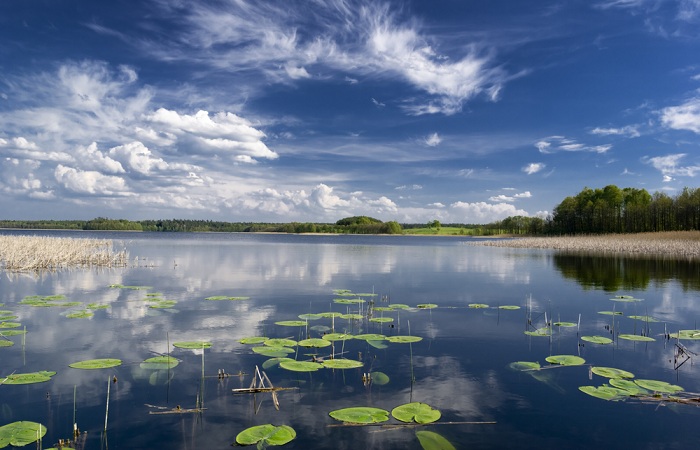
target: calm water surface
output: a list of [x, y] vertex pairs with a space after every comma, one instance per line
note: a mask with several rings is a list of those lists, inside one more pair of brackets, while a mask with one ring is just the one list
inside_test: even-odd
[[[663, 332], [698, 328], [700, 268], [696, 262], [563, 255], [548, 251], [473, 247], [468, 238], [287, 235], [41, 232], [45, 235], [109, 238], [130, 251], [131, 267], [120, 269], [67, 270], [38, 274], [0, 274], [0, 309], [12, 311], [27, 332], [24, 347], [21, 336], [9, 337], [16, 344], [0, 349], [0, 375], [48, 370], [58, 372], [50, 381], [38, 384], [0, 387], [0, 425], [19, 420], [36, 421], [48, 426], [44, 449], [71, 435], [74, 410], [79, 429], [88, 432], [85, 449], [228, 449], [239, 432], [251, 426], [268, 423], [293, 426], [298, 437], [283, 448], [388, 449], [421, 449], [416, 430], [436, 431], [457, 448], [693, 448], [700, 438], [698, 407], [686, 405], [604, 401], [581, 393], [578, 386], [606, 384], [606, 379], [589, 373], [589, 365], [527, 373], [508, 369], [513, 361], [538, 361], [544, 366], [547, 355], [578, 354], [590, 365], [616, 367], [633, 372], [637, 378], [656, 379], [681, 385], [688, 392], [700, 392], [700, 368], [691, 361], [674, 370], [674, 341], [664, 340]], [[276, 411], [269, 395], [233, 395], [232, 389], [250, 386], [254, 369], [268, 360], [238, 341], [249, 336], [299, 339], [322, 336], [319, 326], [355, 334], [414, 335], [424, 339], [411, 345], [386, 343], [381, 349], [358, 339], [335, 343], [335, 351], [364, 363], [363, 368], [297, 373], [274, 366], [264, 370], [276, 386], [299, 388], [279, 392], [280, 410]], [[419, 428], [337, 427], [329, 411], [352, 406], [372, 406], [388, 410], [412, 400], [427, 403], [443, 412], [439, 423]], [[357, 306], [334, 303], [336, 288], [375, 295], [375, 306], [437, 304], [438, 308], [375, 312], [374, 317], [394, 317], [392, 324], [325, 318], [309, 322], [309, 328], [276, 325], [305, 313], [358, 312]], [[65, 294], [66, 300], [110, 305], [87, 319], [68, 319], [65, 314], [77, 308], [41, 308], [18, 304], [25, 296]], [[152, 415], [161, 408], [194, 408], [201, 387], [202, 352], [173, 348], [173, 341], [208, 340], [213, 346], [205, 351], [204, 414]], [[616, 339], [612, 345], [598, 345], [579, 341], [581, 335], [609, 336], [611, 324], [621, 333], [639, 334], [645, 331], [657, 341], [644, 343]], [[182, 362], [169, 372], [141, 369], [139, 362], [167, 351]], [[120, 358], [124, 365], [111, 369], [80, 370], [67, 367], [73, 362], [97, 358]], [[551, 337], [530, 337], [523, 332], [544, 325], [545, 318], [580, 323], [580, 327], [555, 327]], [[178, 303], [171, 309], [149, 309], [149, 292]], [[391, 380], [385, 385], [363, 384], [363, 373], [384, 372]], [[290, 357], [308, 361], [312, 352], [327, 357], [330, 349], [297, 349]], [[118, 381], [111, 384], [107, 434], [103, 435], [108, 383], [114, 375]], [[239, 301], [211, 301], [204, 298], [220, 295], [250, 297]], [[610, 301], [614, 295], [631, 295], [644, 301], [628, 303]], [[648, 315], [660, 320], [654, 324], [632, 319], [628, 315]], [[231, 374], [246, 373], [219, 381], [216, 376], [220, 369]], [[700, 353], [697, 341], [683, 341], [689, 350]], [[142, 290], [113, 288], [109, 285], [149, 286]], [[614, 310], [625, 314], [614, 318], [598, 312]], [[489, 304], [489, 309], [468, 308], [473, 303]], [[496, 422], [492, 424], [450, 424], [446, 422]], [[505, 305], [518, 305], [520, 310], [498, 309]], [[530, 305], [532, 326], [526, 320]]]

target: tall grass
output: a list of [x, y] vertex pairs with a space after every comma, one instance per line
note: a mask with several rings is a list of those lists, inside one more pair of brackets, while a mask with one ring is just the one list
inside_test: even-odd
[[51, 270], [78, 267], [125, 267], [128, 263], [128, 254], [126, 250], [114, 251], [112, 240], [104, 239], [72, 238], [65, 238], [38, 236], [0, 236], [0, 269], [11, 271]]

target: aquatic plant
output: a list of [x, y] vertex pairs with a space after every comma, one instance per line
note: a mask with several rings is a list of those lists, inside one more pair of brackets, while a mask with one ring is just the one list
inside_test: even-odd
[[418, 439], [421, 446], [424, 450], [456, 450], [454, 446], [445, 438], [439, 434], [431, 431], [421, 430], [416, 432], [416, 436]]
[[270, 424], [264, 424], [251, 427], [244, 430], [237, 435], [235, 440], [238, 445], [250, 445], [257, 444], [258, 448], [265, 448], [268, 446], [280, 446], [292, 441], [296, 436], [296, 432], [292, 427], [285, 425], [277, 426]]
[[581, 336], [581, 340], [597, 344], [603, 344], [603, 345], [612, 343], [614, 341], [611, 339], [603, 336], [599, 336], [595, 335], [597, 336]]
[[37, 441], [46, 435], [47, 429], [45, 426], [39, 423], [28, 421], [18, 421], [6, 425], [0, 426], [0, 449], [10, 445], [19, 447], [24, 446]]
[[328, 414], [333, 418], [341, 422], [357, 424], [368, 424], [385, 422], [389, 420], [389, 412], [380, 408], [370, 407], [351, 407], [332, 411]]
[[0, 378], [0, 385], [15, 385], [32, 384], [37, 383], [46, 382], [50, 380], [52, 376], [56, 375], [56, 372], [52, 371], [39, 371], [39, 372], [12, 374], [4, 378]]
[[88, 370], [108, 368], [119, 366], [122, 364], [122, 360], [118, 359], [106, 358], [101, 359], [95, 359], [80, 361], [75, 363], [69, 364], [69, 367], [77, 369], [83, 369]]
[[418, 402], [414, 402], [401, 405], [396, 407], [391, 411], [391, 415], [395, 418], [400, 421], [409, 423], [414, 422], [421, 424], [431, 423], [437, 421], [441, 416], [440, 411], [431, 407], [430, 405]]

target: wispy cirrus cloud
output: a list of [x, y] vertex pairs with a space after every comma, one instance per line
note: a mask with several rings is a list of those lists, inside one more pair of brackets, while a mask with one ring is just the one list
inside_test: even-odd
[[613, 127], [599, 127], [593, 128], [590, 132], [591, 134], [601, 136], [617, 136], [630, 137], [632, 138], [642, 136], [638, 129], [639, 127], [635, 125], [629, 125], [627, 126], [617, 128]]
[[547, 166], [543, 163], [529, 163], [521, 169], [524, 172], [529, 175], [531, 175], [539, 172], [545, 168]]
[[673, 181], [675, 176], [694, 177], [700, 172], [700, 165], [681, 165], [681, 161], [688, 155], [683, 153], [671, 154], [663, 156], [653, 157], [646, 157], [641, 160], [650, 165], [661, 172], [664, 182], [668, 182]]
[[584, 152], [605, 153], [612, 148], [612, 144], [596, 145], [589, 145], [578, 142], [576, 140], [561, 136], [555, 136], [557, 135], [544, 138], [538, 141], [533, 145], [542, 153], [546, 154], [560, 152]]

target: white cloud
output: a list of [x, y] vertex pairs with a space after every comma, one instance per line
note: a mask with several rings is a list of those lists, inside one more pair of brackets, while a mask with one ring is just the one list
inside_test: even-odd
[[542, 170], [547, 166], [543, 163], [529, 163], [529, 164], [522, 168], [521, 170], [527, 174], [530, 175], [534, 174]]
[[107, 176], [95, 171], [84, 171], [64, 166], [59, 163], [54, 172], [55, 178], [64, 188], [77, 193], [104, 195], [117, 195], [126, 191], [127, 187], [124, 179], [114, 176]]
[[694, 132], [700, 134], [700, 98], [693, 98], [682, 104], [677, 106], [668, 107], [661, 110], [661, 120], [662, 124], [672, 129], [681, 130], [689, 130]]
[[515, 198], [511, 196], [507, 196], [502, 194], [501, 195], [493, 196], [489, 198], [490, 201], [497, 202], [514, 202]]
[[672, 154], [664, 156], [643, 158], [643, 161], [649, 164], [662, 173], [665, 182], [672, 181], [672, 176], [680, 176], [693, 177], [700, 172], [700, 165], [680, 166], [680, 161], [688, 155], [680, 153], [682, 154]]
[[642, 136], [638, 130], [638, 126], [630, 126], [632, 125], [619, 128], [607, 128], [597, 127], [593, 129], [590, 133], [596, 135], [606, 136], [613, 135], [631, 137], [637, 137]]
[[531, 198], [532, 196], [531, 192], [527, 191], [523, 191], [525, 192], [518, 193], [513, 196], [516, 198]]
[[425, 144], [431, 147], [435, 147], [439, 145], [442, 141], [440, 137], [437, 132], [432, 134], [425, 138]]
[[121, 163], [110, 157], [103, 154], [98, 148], [96, 142], [93, 142], [86, 147], [78, 147], [76, 150], [76, 158], [80, 161], [84, 168], [88, 168], [104, 172], [115, 174], [120, 173], [124, 173], [125, 171]]
[[605, 153], [611, 149], [612, 145], [608, 144], [602, 145], [587, 145], [563, 136], [549, 136], [551, 137], [544, 138], [534, 144], [537, 149], [542, 153], [547, 154], [555, 153], [560, 151], [569, 152], [586, 152]]
[[489, 223], [494, 221], [503, 219], [507, 217], [520, 215], [525, 216], [529, 215], [526, 211], [515, 208], [512, 204], [504, 203], [491, 204], [483, 202], [467, 203], [459, 201], [450, 205], [450, 211], [456, 222], [463, 223]]

